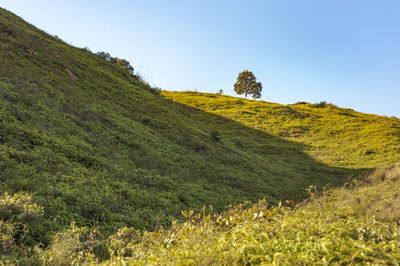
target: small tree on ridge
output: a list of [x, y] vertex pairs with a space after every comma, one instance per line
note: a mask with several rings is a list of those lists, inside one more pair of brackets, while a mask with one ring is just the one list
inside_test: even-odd
[[234, 85], [234, 89], [236, 93], [240, 95], [244, 93], [246, 98], [247, 98], [248, 93], [249, 94], [253, 95], [253, 99], [256, 99], [261, 97], [262, 86], [261, 82], [257, 82], [255, 75], [250, 71], [246, 70], [243, 70], [243, 71], [239, 73], [236, 83]]

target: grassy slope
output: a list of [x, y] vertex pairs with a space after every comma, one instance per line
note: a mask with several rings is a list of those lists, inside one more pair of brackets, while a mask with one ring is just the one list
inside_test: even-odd
[[210, 215], [201, 213], [197, 215], [192, 215], [184, 224], [176, 224], [168, 231], [138, 233], [126, 227], [110, 238], [109, 248], [113, 256], [105, 263], [144, 265], [162, 264], [203, 265], [228, 265], [277, 264], [292, 265], [296, 264], [307, 265], [331, 265], [367, 264], [378, 265], [397, 265], [400, 261], [400, 206], [400, 167], [384, 171], [380, 170], [368, 177], [365, 183], [355, 182], [350, 186], [331, 190], [322, 195], [317, 190], [313, 192], [308, 202], [294, 208], [286, 206], [276, 207], [268, 207], [264, 200], [249, 206], [235, 206], [220, 214]]
[[[0, 33], [0, 192], [29, 191], [38, 206], [43, 206], [42, 219], [31, 226], [28, 234], [18, 234], [18, 243], [27, 246], [40, 242], [47, 243], [51, 232], [55, 232], [75, 221], [78, 226], [98, 225], [102, 231], [111, 232], [122, 226], [153, 229], [161, 218], [161, 226], [179, 215], [181, 209], [200, 209], [203, 204], [212, 205], [220, 211], [228, 202], [250, 200], [266, 197], [272, 204], [280, 199], [301, 199], [304, 195], [303, 188], [311, 184], [322, 185], [329, 183], [339, 185], [366, 168], [390, 164], [399, 158], [399, 120], [361, 114], [335, 107], [317, 108], [306, 105], [287, 106], [242, 100], [230, 97], [193, 93], [165, 94], [181, 104], [170, 101], [148, 86], [135, 80], [127, 73], [85, 50], [72, 47], [27, 24], [7, 11], [0, 9], [0, 22], [9, 26], [11, 33]], [[66, 69], [72, 71], [77, 78], [70, 77]], [[346, 128], [339, 129], [348, 120]], [[342, 160], [338, 152], [346, 156]]]
[[233, 97], [213, 94], [192, 92], [163, 92], [164, 96], [177, 102], [187, 105], [228, 118], [250, 127], [261, 130], [269, 134], [306, 145], [306, 153], [317, 160], [332, 166], [354, 168], [387, 167], [400, 161], [400, 119], [393, 117], [392, 118], [362, 113], [348, 109], [340, 108], [331, 104], [311, 104], [305, 103], [301, 104], [283, 105], [261, 101], [246, 100]]
[[[28, 227], [43, 214], [43, 209], [32, 201], [27, 194], [6, 195], [0, 196], [0, 214], [7, 219], [0, 222], [0, 238], [4, 250], [14, 250], [11, 256], [3, 257], [5, 264], [44, 265], [84, 265], [88, 264], [119, 265], [242, 265], [266, 264], [337, 265], [359, 264], [380, 265], [397, 265], [400, 261], [400, 177], [400, 166], [386, 170], [379, 170], [364, 180], [351, 182], [343, 187], [320, 192], [314, 188], [310, 189], [310, 197], [300, 204], [285, 203], [270, 207], [264, 199], [255, 204], [247, 203], [228, 207], [222, 214], [205, 207], [199, 214], [184, 211], [185, 223], [174, 222], [169, 230], [160, 229], [153, 231], [141, 231], [134, 228], [123, 227], [107, 239], [102, 238], [95, 229], [72, 227], [56, 235], [49, 247], [31, 251], [26, 247], [16, 247], [11, 239], [21, 237], [23, 230], [16, 230], [22, 225]], [[17, 221], [7, 220], [12, 214]]]
[[[309, 149], [307, 145], [286, 140], [236, 121], [170, 101], [145, 84], [137, 81], [128, 73], [85, 50], [73, 47], [35, 28], [9, 12], [0, 9], [0, 22], [9, 26], [10, 33], [0, 33], [0, 192], [16, 193], [20, 191], [30, 191], [39, 205], [44, 207], [44, 219], [32, 231], [32, 239], [26, 242], [48, 241], [48, 232], [53, 232], [65, 227], [75, 220], [78, 226], [99, 225], [103, 230], [110, 232], [123, 225], [134, 226], [138, 228], [154, 228], [159, 220], [164, 224], [180, 214], [180, 210], [191, 208], [198, 210], [205, 204], [212, 205], [220, 211], [228, 202], [254, 200], [265, 197], [272, 203], [285, 198], [300, 200], [304, 195], [303, 188], [311, 184], [322, 185], [327, 183], [340, 184], [361, 171], [325, 165], [303, 152]], [[67, 69], [73, 73], [75, 77], [70, 75]]]

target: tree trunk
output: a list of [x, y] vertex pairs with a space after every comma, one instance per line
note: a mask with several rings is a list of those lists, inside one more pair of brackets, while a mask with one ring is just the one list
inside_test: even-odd
[[247, 100], [247, 92], [245, 92], [245, 97]]

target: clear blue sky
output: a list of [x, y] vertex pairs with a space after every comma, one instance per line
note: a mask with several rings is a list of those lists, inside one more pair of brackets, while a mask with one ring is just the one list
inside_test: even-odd
[[87, 46], [93, 51], [108, 51], [111, 55], [127, 59], [153, 85], [169, 90], [193, 90], [213, 92], [223, 89], [225, 94], [234, 95], [233, 86], [238, 73], [244, 69], [250, 69], [263, 84], [262, 99], [282, 103], [293, 103], [299, 101], [318, 102], [323, 100], [364, 112], [400, 117], [400, 0], [322, 0], [252, 1], [204, 0], [200, 1], [182, 0], [113, 0], [73, 0], [65, 1], [43, 0], [1, 0], [0, 6], [17, 14], [29, 22], [53, 35], [57, 35], [70, 44], [81, 47]]

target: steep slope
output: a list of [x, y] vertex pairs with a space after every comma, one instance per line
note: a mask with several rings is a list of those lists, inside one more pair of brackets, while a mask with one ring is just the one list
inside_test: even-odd
[[0, 34], [0, 192], [29, 191], [39, 205], [44, 207], [44, 219], [33, 227], [31, 241], [47, 242], [49, 234], [67, 226], [74, 220], [79, 226], [97, 225], [107, 232], [112, 232], [118, 227], [126, 225], [141, 228], [154, 228], [157, 224], [166, 225], [173, 218], [179, 216], [181, 209], [200, 209], [204, 204], [212, 205], [219, 211], [228, 203], [264, 198], [273, 203], [281, 199], [301, 199], [305, 196], [304, 188], [310, 185], [341, 184], [361, 171], [324, 165], [303, 152], [309, 149], [306, 145], [292, 142], [232, 120], [168, 100], [125, 70], [84, 49], [75, 48], [35, 28], [9, 12], [0, 8], [0, 24], [7, 25], [8, 30]]
[[[400, 119], [393, 117], [387, 117], [357, 112], [350, 109], [340, 108], [334, 105], [323, 102], [318, 104], [300, 103], [289, 105], [283, 105], [261, 101], [255, 101], [220, 95], [194, 92], [163, 92], [164, 96], [175, 101], [195, 108], [231, 119], [249, 127], [261, 130], [269, 134], [306, 145], [308, 149], [304, 151], [313, 158], [332, 166], [355, 168], [388, 167], [400, 161]], [[207, 120], [205, 116], [198, 119]]]

